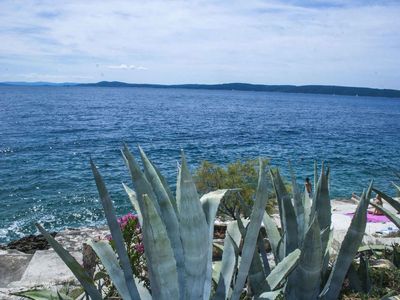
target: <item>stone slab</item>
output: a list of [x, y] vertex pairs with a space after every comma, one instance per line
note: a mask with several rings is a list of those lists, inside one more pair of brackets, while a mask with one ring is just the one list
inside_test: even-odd
[[0, 253], [0, 288], [4, 288], [11, 282], [20, 280], [33, 256], [32, 254], [27, 254], [20, 252], [16, 250], [2, 250]]
[[[52, 285], [67, 282], [75, 282], [76, 280], [73, 274], [65, 264], [53, 250], [43, 250], [39, 251], [36, 251], [24, 273], [20, 281], [15, 281], [9, 284], [8, 287], [31, 287], [37, 285]], [[72, 252], [72, 254], [80, 264], [82, 260], [82, 255], [78, 252]]]

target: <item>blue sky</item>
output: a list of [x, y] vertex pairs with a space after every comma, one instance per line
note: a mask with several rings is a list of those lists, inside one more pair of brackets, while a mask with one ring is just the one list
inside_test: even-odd
[[323, 1], [260, 1], [254, 0], [240, 1], [6, 1], [0, 1], [0, 81], [13, 81], [94, 82], [104, 80], [115, 80], [139, 83], [207, 83], [242, 82], [272, 84], [329, 84], [400, 89], [400, 1], [345, 0]]

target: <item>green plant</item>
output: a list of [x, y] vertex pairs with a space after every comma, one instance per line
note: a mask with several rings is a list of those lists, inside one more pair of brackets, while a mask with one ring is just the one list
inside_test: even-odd
[[[212, 287], [212, 244], [214, 221], [220, 201], [230, 190], [224, 189], [206, 193], [200, 199], [182, 151], [182, 162], [177, 181], [176, 198], [172, 193], [159, 171], [139, 147], [144, 169], [143, 173], [133, 156], [125, 145], [122, 153], [131, 175], [135, 192], [124, 185], [137, 214], [142, 230], [146, 262], [151, 289], [151, 293], [139, 283], [132, 270], [123, 235], [115, 214], [115, 210], [105, 185], [95, 165], [90, 162], [115, 247], [115, 252], [107, 241], [89, 242], [101, 261], [121, 297], [127, 299], [210, 299]], [[258, 184], [254, 203], [246, 229], [240, 221], [229, 224], [225, 241], [215, 293], [212, 298], [217, 300], [230, 298], [236, 300], [241, 297], [253, 261], [260, 228], [268, 198], [267, 183], [264, 163], [260, 160]], [[38, 224], [38, 228], [75, 275], [92, 299], [101, 299], [102, 295], [96, 288], [93, 281], [71, 255], [66, 251]], [[263, 279], [265, 283], [264, 290], [277, 295], [281, 284], [297, 264], [301, 251], [293, 248], [292, 253], [288, 253]], [[240, 258], [238, 252], [240, 240], [239, 230], [243, 236]]]
[[[337, 299], [348, 269], [355, 255], [362, 240], [366, 224], [366, 214], [372, 187], [372, 182], [367, 192], [363, 192], [361, 199], [332, 268], [329, 274], [328, 266], [330, 255], [330, 244], [332, 239], [331, 216], [331, 209], [328, 184], [329, 178], [329, 167], [325, 173], [323, 164], [322, 168], [311, 205], [309, 197], [302, 196], [300, 190], [297, 185], [293, 171], [291, 169], [292, 185], [292, 194], [288, 192], [278, 171], [270, 172], [277, 197], [279, 210], [281, 218], [282, 232], [278, 231], [276, 225], [268, 214], [264, 214], [264, 223], [276, 262], [281, 260], [295, 249], [300, 248], [302, 252], [298, 264], [288, 278], [285, 289], [285, 299]], [[314, 175], [317, 179], [317, 169], [315, 165]]]
[[[148, 272], [144, 255], [144, 247], [142, 237], [142, 232], [138, 218], [136, 214], [129, 213], [117, 219], [120, 227], [126, 247], [128, 256], [131, 264], [133, 273], [139, 280], [139, 282], [142, 282], [146, 288], [150, 290], [150, 283], [148, 277]], [[108, 238], [111, 245], [115, 253], [116, 251], [115, 243], [111, 235]]]
[[[194, 177], [197, 189], [200, 194], [204, 194], [216, 189], [239, 189], [239, 191], [235, 193], [230, 193], [223, 198], [219, 207], [219, 214], [228, 216], [232, 219], [236, 219], [239, 211], [243, 211], [243, 205], [251, 206], [254, 201], [254, 196], [257, 188], [259, 160], [252, 160], [238, 161], [228, 164], [224, 167], [207, 161], [203, 161], [196, 171]], [[276, 202], [274, 193], [269, 193], [270, 200], [267, 204], [267, 211], [271, 213], [275, 206]], [[264, 159], [263, 161], [264, 165], [268, 165], [268, 160]]]

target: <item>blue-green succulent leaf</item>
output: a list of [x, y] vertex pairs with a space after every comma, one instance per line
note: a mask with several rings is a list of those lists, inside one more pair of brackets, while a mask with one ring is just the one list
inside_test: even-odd
[[322, 249], [320, 229], [317, 218], [314, 217], [313, 221], [306, 234], [303, 245], [298, 265], [289, 277], [286, 289], [286, 300], [300, 300], [317, 299], [320, 291], [321, 275], [321, 267], [323, 255]]
[[221, 271], [218, 282], [216, 290], [212, 300], [223, 300], [227, 299], [229, 290], [231, 285], [232, 277], [234, 273], [235, 269], [235, 265], [237, 265], [237, 258], [238, 254], [235, 250], [235, 246], [240, 244], [241, 236], [238, 226], [237, 222], [233, 221], [228, 224], [225, 238], [224, 243], [221, 266]]
[[344, 280], [349, 267], [353, 260], [355, 255], [357, 252], [362, 240], [365, 231], [367, 219], [367, 210], [372, 188], [372, 181], [367, 192], [367, 194], [363, 193], [352, 220], [341, 246], [335, 263], [323, 290], [319, 296], [327, 300], [336, 300], [338, 297]]
[[239, 299], [241, 293], [247, 277], [250, 267], [251, 262], [253, 257], [259, 231], [268, 198], [267, 183], [265, 172], [265, 166], [264, 162], [260, 159], [259, 176], [258, 185], [256, 193], [255, 201], [251, 215], [249, 224], [247, 228], [246, 236], [243, 244], [242, 255], [237, 277], [231, 299], [235, 300]]
[[176, 299], [180, 299], [178, 278], [176, 262], [170, 240], [168, 237], [166, 228], [154, 205], [154, 202], [145, 194], [143, 197], [144, 204], [143, 217], [143, 226], [142, 231], [147, 265], [149, 270], [149, 276], [153, 299], [163, 299], [167, 300]]
[[40, 232], [46, 239], [50, 245], [55, 251], [72, 272], [81, 284], [92, 299], [99, 300], [103, 299], [101, 295], [95, 286], [93, 280], [88, 276], [86, 272], [83, 268], [70, 253], [61, 246], [40, 224], [35, 224]]
[[209, 246], [207, 257], [207, 264], [205, 284], [204, 283], [203, 299], [206, 300], [210, 299], [211, 289], [211, 285], [212, 263], [213, 241], [214, 227], [214, 223], [220, 202], [225, 195], [229, 190], [227, 189], [220, 189], [222, 190], [217, 190], [206, 194], [201, 197], [200, 200], [206, 219], [208, 226], [209, 237], [208, 241], [210, 245]]
[[184, 252], [185, 260], [186, 290], [185, 299], [202, 299], [205, 280], [206, 280], [207, 260], [209, 248], [209, 230], [205, 215], [200, 202], [196, 187], [189, 170], [184, 153], [182, 152], [182, 162], [179, 174], [178, 176], [179, 180], [176, 197], [180, 223], [181, 238]]

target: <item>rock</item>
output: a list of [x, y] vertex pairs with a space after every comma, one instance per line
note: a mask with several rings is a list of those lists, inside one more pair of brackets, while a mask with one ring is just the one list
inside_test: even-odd
[[11, 282], [20, 280], [30, 261], [33, 255], [31, 254], [27, 254], [20, 252], [16, 250], [0, 250], [0, 288], [4, 288]]
[[395, 270], [396, 268], [395, 266], [390, 260], [386, 259], [377, 259], [375, 260], [370, 260], [370, 266], [373, 268], [381, 268], [391, 270]]
[[[5, 246], [3, 244], [2, 248], [5, 249], [15, 249], [24, 253], [32, 254], [37, 250], [46, 250], [50, 248], [47, 241], [46, 240], [43, 235], [29, 235], [18, 240], [11, 242]], [[55, 237], [57, 233], [52, 231], [51, 236]]]
[[[62, 282], [75, 282], [76, 280], [73, 274], [57, 254], [54, 250], [43, 250], [39, 251], [36, 251], [29, 263], [29, 264], [24, 273], [19, 281], [15, 281], [9, 284], [8, 287], [31, 287], [38, 285], [50, 286]], [[81, 263], [82, 261], [82, 257], [81, 253], [72, 252], [71, 254]]]

